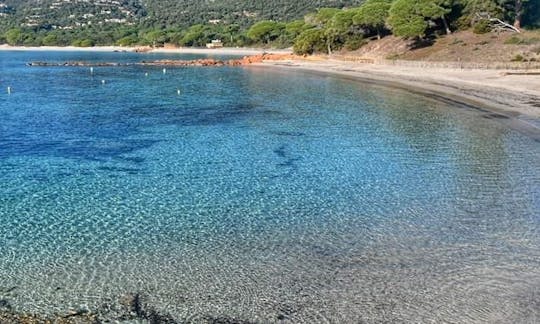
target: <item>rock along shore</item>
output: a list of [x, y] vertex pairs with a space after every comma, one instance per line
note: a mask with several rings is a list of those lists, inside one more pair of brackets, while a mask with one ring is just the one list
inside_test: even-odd
[[251, 56], [245, 56], [239, 59], [223, 60], [209, 58], [190, 60], [166, 60], [144, 61], [133, 63], [103, 62], [87, 62], [83, 61], [53, 62], [38, 61], [26, 63], [28, 66], [37, 67], [105, 67], [128, 66], [136, 65], [143, 66], [169, 66], [178, 67], [201, 66], [205, 67], [234, 66], [241, 66], [268, 61], [278, 61], [297, 60], [305, 57], [292, 54], [274, 54], [266, 53]]

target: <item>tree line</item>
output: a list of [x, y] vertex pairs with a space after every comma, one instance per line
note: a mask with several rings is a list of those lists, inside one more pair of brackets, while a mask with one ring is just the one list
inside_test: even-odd
[[280, 44], [291, 42], [297, 54], [309, 54], [315, 52], [329, 52], [343, 48], [353, 50], [358, 48], [370, 38], [379, 38], [391, 34], [400, 37], [425, 41], [442, 34], [449, 34], [453, 31], [471, 29], [477, 33], [485, 33], [497, 28], [513, 29], [518, 32], [522, 27], [537, 28], [540, 20], [540, 0], [367, 0], [361, 6], [343, 9], [322, 8], [304, 17], [304, 19], [291, 22], [285, 24], [271, 21], [258, 22], [248, 30], [247, 35], [254, 41], [265, 44], [275, 43]]
[[404, 38], [427, 39], [459, 30], [473, 28], [474, 32], [482, 33], [498, 27], [493, 21], [505, 22], [518, 29], [525, 27], [536, 28], [540, 20], [540, 0], [366, 0], [360, 6], [341, 8], [321, 8], [306, 15], [302, 19], [285, 22], [274, 20], [263, 20], [247, 26], [235, 22], [225, 23], [219, 22], [193, 25], [189, 27], [173, 26], [156, 26], [147, 22], [133, 25], [114, 24], [99, 26], [89, 26], [73, 29], [24, 28], [18, 27], [10, 28], [0, 36], [0, 42], [16, 45], [37, 46], [43, 45], [74, 46], [112, 45], [129, 46], [139, 45], [160, 46], [168, 43], [180, 46], [202, 46], [214, 39], [221, 39], [225, 46], [262, 46], [286, 48], [292, 46], [297, 54], [306, 54], [317, 52], [330, 52], [344, 48], [351, 50], [357, 49], [370, 38], [379, 38], [391, 34]]

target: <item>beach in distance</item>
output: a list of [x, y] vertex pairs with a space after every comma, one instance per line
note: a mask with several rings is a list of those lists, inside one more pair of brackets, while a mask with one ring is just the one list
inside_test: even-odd
[[114, 46], [99, 46], [87, 47], [65, 46], [40, 46], [36, 47], [16, 46], [11, 46], [3, 44], [5, 45], [0, 45], [0, 51], [65, 51], [69, 52], [76, 51], [115, 52], [130, 52], [143, 51], [147, 53], [159, 53], [182, 54], [198, 54], [233, 55], [253, 55], [263, 53], [290, 53], [293, 51], [289, 49], [273, 49], [251, 48], [236, 48], [232, 47], [228, 48], [214, 48], [214, 49], [190, 47], [161, 47], [155, 48], [135, 46], [136, 47]]

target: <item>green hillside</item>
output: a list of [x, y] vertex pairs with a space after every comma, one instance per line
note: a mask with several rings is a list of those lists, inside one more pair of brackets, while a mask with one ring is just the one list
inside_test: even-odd
[[339, 8], [359, 4], [363, 0], [277, 0], [273, 1], [259, 0], [246, 1], [242, 0], [98, 0], [0, 0], [0, 28], [7, 28], [18, 27], [40, 29], [76, 29], [90, 26], [98, 29], [113, 25], [141, 25], [147, 27], [183, 27], [199, 24], [217, 23], [226, 24], [233, 23], [246, 26], [258, 20], [269, 19], [280, 21], [287, 21], [301, 17], [307, 13], [321, 7], [335, 7]]

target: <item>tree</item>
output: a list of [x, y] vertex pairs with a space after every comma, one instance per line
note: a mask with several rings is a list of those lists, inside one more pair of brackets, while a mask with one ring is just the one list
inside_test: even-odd
[[14, 28], [7, 31], [4, 36], [5, 37], [8, 44], [13, 46], [22, 44], [22, 43], [24, 39], [24, 35], [21, 29], [19, 28]]
[[525, 13], [524, 14], [522, 23], [523, 25], [540, 27], [540, 0], [530, 0], [527, 4], [526, 9], [527, 9]]
[[452, 34], [450, 29], [445, 15], [449, 14], [452, 10], [453, 0], [426, 0], [424, 1], [420, 1], [421, 6], [420, 11], [421, 9], [421, 14], [430, 19], [437, 18], [441, 19], [443, 23], [445, 30], [447, 34]]
[[225, 27], [225, 31], [228, 35], [230, 38], [230, 44], [233, 45], [234, 41], [234, 35], [238, 34], [238, 33], [240, 30], [240, 26], [237, 24], [230, 24]]
[[491, 19], [499, 19], [513, 25], [518, 30], [524, 25], [528, 23], [533, 25], [535, 20], [539, 18], [540, 14], [540, 0], [466, 0], [463, 12], [464, 16], [462, 19], [466, 19], [470, 22], [474, 22], [478, 16], [483, 17], [488, 17]]
[[451, 10], [449, 7], [450, 2], [446, 0], [396, 0], [392, 5], [389, 12], [388, 23], [392, 28], [393, 33], [397, 36], [408, 37], [423, 37], [428, 26], [428, 20], [439, 19], [443, 21], [445, 29], [447, 33], [451, 32], [445, 17]]
[[341, 11], [340, 9], [334, 8], [320, 8], [314, 16], [313, 18], [315, 23], [320, 27], [321, 27], [328, 23], [335, 15]]
[[288, 37], [291, 41], [294, 41], [300, 34], [308, 29], [313, 28], [314, 26], [308, 23], [307, 23], [303, 20], [295, 20], [291, 22], [290, 22], [285, 25], [285, 31]]
[[261, 41], [266, 44], [271, 43], [269, 42], [278, 37], [281, 32], [285, 27], [283, 24], [273, 21], [268, 20], [264, 20], [259, 22], [255, 24], [248, 30], [247, 35], [249, 38], [256, 42], [260, 42]]
[[46, 35], [42, 40], [43, 45], [48, 46], [54, 46], [58, 44], [58, 40], [56, 34], [50, 33]]
[[364, 26], [373, 29], [376, 33], [378, 39], [381, 39], [381, 33], [385, 26], [386, 21], [389, 15], [389, 11], [391, 6], [392, 0], [367, 0], [356, 12], [356, 14], [353, 18], [353, 22], [358, 25]]
[[396, 0], [392, 5], [389, 11], [387, 22], [390, 26], [394, 35], [404, 37], [423, 37], [426, 29], [428, 25], [423, 16], [419, 14], [414, 0]]
[[81, 47], [90, 47], [94, 46], [94, 41], [90, 39], [77, 39], [72, 42], [72, 46]]
[[180, 44], [184, 46], [202, 46], [204, 42], [205, 43], [206, 43], [204, 31], [205, 27], [206, 26], [198, 24], [200, 25], [195, 25], [190, 27], [180, 41]]
[[522, 26], [523, 19], [531, 2], [534, 2], [534, 0], [530, 1], [531, 0], [515, 0], [505, 1], [503, 0], [503, 7], [508, 10], [511, 14], [511, 18], [513, 18], [513, 26], [519, 30]]
[[324, 30], [326, 38], [327, 45], [327, 49], [329, 56], [332, 52], [332, 47], [336, 45], [340, 46], [345, 40], [349, 35], [353, 33], [353, 18], [356, 14], [355, 10], [349, 9], [351, 10], [342, 10], [337, 12], [327, 21], [326, 26]]
[[296, 39], [294, 44], [293, 49], [295, 53], [301, 55], [308, 54], [312, 54], [313, 52], [320, 51], [324, 50], [326, 42], [324, 32], [320, 29], [308, 29], [301, 33]]
[[143, 39], [146, 43], [151, 45], [155, 47], [159, 44], [163, 44], [168, 41], [166, 35], [163, 30], [159, 30], [155, 29], [157, 30], [152, 30], [145, 33], [143, 37]]

